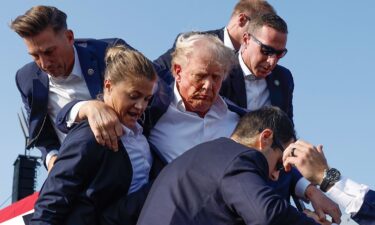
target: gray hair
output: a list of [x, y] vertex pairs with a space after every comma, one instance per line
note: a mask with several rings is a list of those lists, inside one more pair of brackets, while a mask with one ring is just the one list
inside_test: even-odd
[[189, 58], [193, 55], [194, 51], [196, 53], [200, 51], [208, 52], [212, 56], [212, 60], [219, 65], [220, 65], [224, 73], [224, 79], [226, 78], [233, 65], [236, 63], [236, 58], [234, 52], [223, 44], [223, 42], [216, 36], [210, 34], [198, 32], [189, 32], [180, 35], [177, 40], [174, 52], [172, 54], [172, 69], [176, 63], [182, 66], [186, 66], [189, 62]]

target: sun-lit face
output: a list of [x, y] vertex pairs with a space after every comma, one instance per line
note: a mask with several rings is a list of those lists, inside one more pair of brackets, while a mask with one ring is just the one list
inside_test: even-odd
[[211, 56], [201, 51], [201, 54], [195, 53], [189, 57], [189, 61], [186, 66], [176, 65], [174, 67], [175, 77], [177, 87], [185, 105], [187, 111], [195, 112], [202, 117], [207, 113], [217, 98], [220, 90], [224, 75], [224, 70], [217, 63], [213, 61]]
[[120, 120], [126, 127], [130, 128], [134, 128], [138, 119], [140, 119], [143, 113], [146, 108], [148, 103], [152, 96], [154, 87], [156, 80], [151, 81], [145, 78], [139, 79], [127, 79], [116, 84], [112, 84], [110, 80], [105, 80], [105, 84], [104, 101], [107, 105], [111, 106], [118, 115]]
[[40, 69], [54, 77], [64, 77], [68, 76], [71, 72], [73, 68], [74, 62], [74, 48], [73, 50], [74, 36], [72, 30], [63, 30], [55, 33], [51, 27], [48, 27], [36, 36], [23, 38], [28, 50], [28, 53], [32, 56], [34, 61]]
[[256, 76], [260, 78], [264, 78], [270, 74], [277, 64], [280, 58], [275, 55], [269, 56], [262, 53], [260, 43], [264, 45], [268, 46], [276, 50], [281, 51], [285, 49], [287, 41], [287, 34], [278, 31], [273, 28], [267, 26], [263, 26], [253, 34], [249, 35], [250, 34], [244, 34], [244, 43], [242, 53], [242, 57], [246, 65], [252, 73]]

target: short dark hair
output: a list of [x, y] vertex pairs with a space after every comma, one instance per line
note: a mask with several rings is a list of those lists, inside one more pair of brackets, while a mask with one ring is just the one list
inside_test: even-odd
[[232, 135], [244, 140], [251, 139], [258, 134], [267, 128], [272, 130], [275, 137], [283, 143], [287, 143], [291, 140], [295, 140], [296, 136], [294, 126], [292, 122], [289, 118], [286, 113], [279, 108], [274, 106], [267, 106], [255, 111], [249, 112], [242, 116], [235, 129]]
[[55, 7], [49, 6], [45, 6], [41, 5], [39, 6], [35, 6], [25, 12], [25, 14], [19, 16], [14, 20], [11, 23], [10, 27], [19, 35], [23, 38], [28, 37], [32, 37], [38, 34], [47, 28], [51, 27], [55, 33], [67, 28], [67, 22], [66, 24], [67, 15]]
[[288, 29], [287, 24], [281, 17], [273, 13], [267, 13], [265, 14], [261, 14], [253, 18], [252, 19], [249, 24], [248, 28], [248, 32], [252, 34], [254, 34], [256, 31], [264, 26], [267, 26], [272, 28], [278, 31], [279, 32], [287, 34], [288, 33]]

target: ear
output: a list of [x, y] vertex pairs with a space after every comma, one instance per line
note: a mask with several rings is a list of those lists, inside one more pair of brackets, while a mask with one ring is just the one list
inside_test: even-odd
[[178, 84], [181, 80], [181, 72], [182, 70], [181, 65], [177, 64], [174, 64], [173, 67], [173, 69], [175, 77], [176, 82], [178, 82]]
[[68, 30], [65, 30], [64, 34], [70, 44], [73, 45], [74, 43], [74, 34], [72, 30], [66, 29]]
[[271, 146], [273, 142], [273, 131], [270, 129], [266, 128], [260, 133], [259, 138], [259, 149], [262, 150], [271, 147]]
[[238, 16], [238, 24], [240, 27], [244, 27], [247, 23], [248, 22], [249, 22], [248, 16], [244, 13], [240, 13]]
[[247, 32], [245, 32], [242, 37], [243, 44], [246, 46], [247, 46], [249, 41], [250, 41], [251, 37]]
[[108, 94], [110, 94], [112, 87], [111, 80], [109, 79], [105, 79], [104, 82], [104, 86], [105, 92], [106, 90]]

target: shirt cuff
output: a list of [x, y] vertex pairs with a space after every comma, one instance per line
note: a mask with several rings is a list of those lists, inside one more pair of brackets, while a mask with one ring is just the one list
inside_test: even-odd
[[347, 178], [343, 177], [339, 181], [326, 192], [329, 197], [343, 208], [344, 208], [346, 213], [354, 216], [360, 209], [364, 201], [364, 197], [369, 190], [369, 187], [363, 184], [357, 183]]
[[295, 191], [296, 196], [299, 198], [300, 198], [307, 203], [309, 203], [309, 200], [306, 198], [305, 193], [307, 188], [310, 184], [310, 182], [306, 179], [303, 177], [301, 177], [296, 184]]
[[52, 157], [58, 154], [58, 150], [51, 150], [46, 156], [46, 161], [45, 159], [46, 167], [47, 168], [48, 168], [49, 162], [51, 158]]
[[67, 115], [66, 122], [67, 127], [70, 128], [75, 122], [76, 124], [76, 119], [80, 109], [81, 108], [83, 104], [87, 103], [89, 101], [81, 101], [77, 103], [71, 108], [71, 109]]

